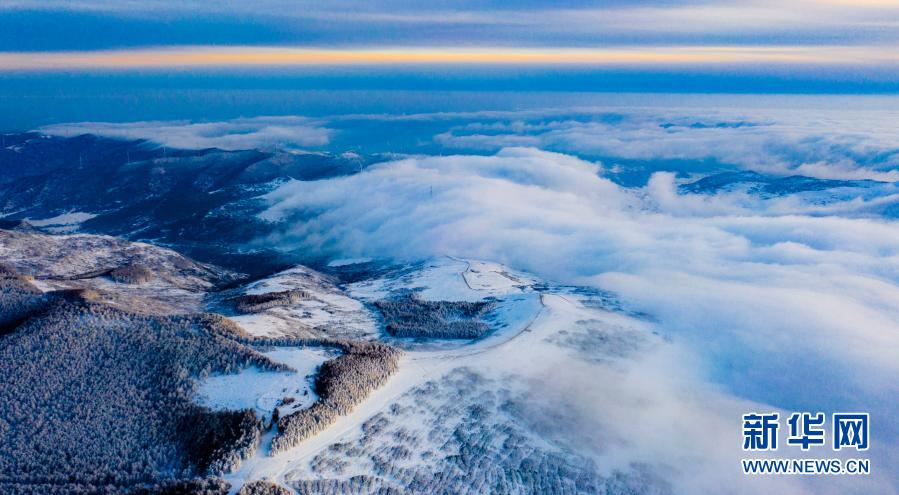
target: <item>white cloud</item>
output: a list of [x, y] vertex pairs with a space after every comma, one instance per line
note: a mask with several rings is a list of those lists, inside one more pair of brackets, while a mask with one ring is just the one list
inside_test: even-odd
[[827, 179], [867, 179], [895, 182], [899, 179], [899, 129], [893, 124], [899, 117], [896, 111], [849, 112], [820, 110], [816, 111], [741, 110], [719, 111], [676, 110], [676, 109], [626, 111], [617, 119], [595, 120], [598, 110], [584, 111], [576, 118], [548, 114], [541, 119], [532, 113], [511, 114], [486, 124], [479, 122], [457, 126], [434, 137], [439, 144], [460, 149], [496, 150], [509, 145], [536, 146], [566, 152], [638, 160], [701, 160], [710, 159], [756, 171], [780, 175], [794, 174]]
[[[283, 221], [287, 231], [270, 241], [307, 252], [331, 256], [414, 258], [445, 254], [500, 261], [557, 281], [592, 285], [616, 291], [627, 305], [656, 316], [659, 330], [676, 344], [694, 349], [701, 378], [681, 386], [703, 389], [709, 381], [722, 384], [733, 395], [787, 409], [869, 409], [878, 419], [880, 440], [888, 444], [899, 440], [899, 427], [893, 414], [899, 370], [899, 234], [896, 222], [851, 216], [856, 201], [843, 202], [835, 211], [849, 212], [847, 217], [809, 215], [818, 207], [796, 198], [763, 199], [738, 192], [707, 196], [677, 194], [671, 175], [656, 175], [644, 189], [625, 189], [599, 176], [600, 166], [567, 155], [521, 148], [503, 150], [493, 156], [456, 156], [413, 158], [374, 166], [357, 175], [324, 181], [288, 183], [266, 197], [271, 204], [265, 218]], [[871, 452], [886, 472], [899, 473], [895, 458]]]
[[[356, 175], [320, 181], [288, 183], [266, 196], [271, 206], [262, 216], [285, 226], [281, 235], [265, 240], [315, 256], [413, 259], [444, 254], [497, 261], [561, 282], [594, 286], [614, 291], [629, 308], [646, 312], [656, 319], [654, 327], [672, 342], [618, 367], [554, 367], [569, 382], [535, 370], [533, 380], [575, 384], [577, 391], [558, 390], [584, 422], [616, 438], [639, 418], [645, 432], [607, 459], [607, 463], [645, 460], [678, 467], [703, 465], [703, 475], [679, 477], [683, 493], [729, 490], [734, 477], [720, 473], [737, 454], [719, 442], [736, 431], [730, 421], [749, 405], [796, 410], [867, 409], [877, 418], [879, 448], [871, 452], [881, 473], [899, 474], [899, 461], [886, 451], [899, 440], [899, 425], [894, 416], [899, 358], [899, 230], [895, 221], [878, 218], [873, 211], [896, 203], [899, 195], [893, 185], [883, 185], [861, 192], [813, 192], [764, 196], [745, 188], [725, 188], [715, 194], [683, 194], [674, 172], [655, 172], [643, 188], [624, 188], [603, 177], [620, 160], [642, 160], [649, 169], [665, 170], [674, 158], [690, 162], [708, 159], [776, 175], [802, 174], [822, 178], [897, 180], [899, 136], [892, 111], [853, 112], [750, 110], [630, 110], [623, 112], [586, 110], [574, 111], [483, 112], [380, 116], [350, 116], [313, 120], [296, 117], [241, 119], [219, 123], [151, 122], [128, 124], [68, 124], [44, 130], [67, 135], [89, 132], [130, 139], [150, 139], [173, 147], [242, 149], [263, 146], [324, 146], [330, 137], [329, 122], [350, 133], [342, 119], [445, 122], [449, 131], [435, 137], [441, 145], [497, 151], [489, 156], [468, 155], [416, 157], [375, 165]], [[775, 484], [777, 492], [835, 493], [869, 489], [872, 485], [841, 483], [809, 487], [806, 479]], [[703, 442], [699, 455], [678, 451], [673, 431], [684, 431]], [[604, 158], [604, 164], [535, 147]], [[755, 483], [739, 486], [766, 491]]]
[[405, 1], [360, 2], [352, 0], [326, 3], [305, 1], [286, 4], [283, 0], [263, 0], [249, 4], [227, 0], [203, 1], [67, 0], [8, 0], [0, 3], [0, 10], [25, 10], [80, 11], [148, 16], [169, 16], [200, 12], [229, 16], [253, 16], [257, 19], [284, 18], [332, 23], [377, 24], [399, 24], [416, 29], [432, 25], [489, 26], [495, 31], [520, 39], [523, 34], [561, 39], [616, 35], [631, 39], [655, 35], [681, 36], [686, 35], [725, 35], [759, 39], [776, 35], [810, 35], [825, 39], [840, 36], [855, 40], [860, 38], [884, 42], [895, 41], [899, 8], [890, 0], [818, 0], [684, 1], [664, 2], [650, 1], [616, 2], [606, 5], [594, 5], [530, 2], [523, 8], [506, 2], [420, 3]]
[[52, 135], [73, 136], [84, 134], [92, 134], [121, 139], [141, 139], [178, 149], [194, 149], [217, 148], [228, 150], [235, 150], [274, 147], [317, 147], [326, 145], [329, 141], [332, 131], [322, 126], [317, 121], [302, 117], [286, 116], [282, 117], [266, 117], [244, 118], [218, 122], [198, 123], [183, 121], [153, 121], [122, 123], [88, 122], [52, 125], [41, 128], [41, 132]]

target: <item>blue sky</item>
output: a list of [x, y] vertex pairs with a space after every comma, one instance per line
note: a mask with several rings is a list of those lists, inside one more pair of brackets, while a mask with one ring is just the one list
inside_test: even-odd
[[[241, 148], [288, 144], [300, 150], [412, 155], [345, 178], [285, 184], [272, 198], [272, 209], [293, 224], [278, 241], [283, 247], [336, 257], [453, 255], [500, 260], [551, 279], [612, 290], [631, 308], [654, 316], [662, 333], [675, 339], [659, 365], [636, 367], [651, 387], [617, 401], [596, 401], [604, 406], [639, 405], [622, 418], [653, 412], [664, 425], [703, 424], [715, 444], [728, 445], [740, 417], [717, 401], [699, 401], [701, 416], [681, 416], [680, 399], [714, 387], [771, 408], [869, 410], [878, 420], [878, 441], [893, 448], [899, 435], [895, 414], [899, 305], [899, 236], [895, 227], [899, 158], [899, 0], [608, 1], [604, 2], [347, 0], [322, 1], [156, 0], [0, 0], [0, 130], [37, 129], [66, 136], [90, 132], [121, 138], [150, 139], [169, 146]], [[683, 176], [723, 170], [860, 182], [833, 190], [758, 196], [749, 184], [703, 195], [678, 189]], [[691, 478], [713, 477], [714, 487], [744, 487], [727, 472], [685, 463], [679, 438], [652, 438], [632, 460], [672, 460]], [[872, 448], [880, 491], [847, 476], [825, 487], [836, 493], [880, 493], [893, 488], [899, 466], [891, 448]], [[655, 372], [686, 386], [655, 388]], [[824, 493], [815, 485], [767, 492]]]
[[331, 2], [268, 0], [241, 2], [226, 0], [199, 1], [9, 0], [0, 3], [0, 45], [4, 51], [33, 50], [86, 50], [128, 47], [190, 45], [301, 45], [350, 47], [367, 46], [499, 46], [590, 47], [620, 45], [875, 45], [894, 50], [899, 36], [899, 5], [888, 0], [754, 0], [744, 1], [698, 0], [571, 1], [555, 2], [543, 0], [507, 1], [445, 1], [417, 2], [406, 0], [340, 0]]
[[341, 0], [331, 2], [267, 0], [253, 2], [178, 0], [121, 1], [99, 0], [5, 0], [0, 3], [0, 71], [77, 70], [229, 66], [440, 65], [584, 66], [598, 68], [703, 70], [718, 74], [763, 72], [813, 74], [826, 79], [893, 80], [899, 60], [899, 4], [891, 0], [706, 0], [564, 1], [475, 1]]
[[[587, 65], [745, 64], [819, 66], [896, 66], [899, 37], [899, 3], [888, 0], [753, 0], [736, 2], [717, 0], [651, 0], [590, 2], [510, 1], [415, 2], [402, 0], [312, 2], [306, 1], [263, 0], [258, 2], [210, 1], [6, 0], [0, 3], [0, 53], [0, 68], [46, 68], [60, 63], [35, 53], [131, 50], [130, 64], [160, 50], [189, 52], [208, 56], [213, 50], [229, 53], [224, 63], [236, 63], [232, 51], [239, 46], [258, 54], [262, 49], [325, 50], [351, 52], [378, 50], [479, 50], [493, 53], [492, 61], [509, 59], [508, 51], [548, 51], [559, 61], [568, 49], [602, 53], [586, 60]], [[9, 53], [31, 52], [26, 60], [10, 61]], [[84, 61], [82, 67], [97, 63], [124, 64], [109, 59]], [[432, 53], [424, 59], [444, 63]]]
[[176, 0], [0, 0], [0, 129], [18, 129], [71, 120], [137, 120], [153, 118], [213, 119], [266, 114], [305, 113], [309, 106], [300, 104], [280, 112], [276, 102], [314, 101], [314, 91], [331, 90], [627, 92], [684, 93], [899, 93], [899, 3], [893, 0], [707, 0], [563, 1], [476, 1], [342, 0], [329, 2], [265, 0], [255, 2]]

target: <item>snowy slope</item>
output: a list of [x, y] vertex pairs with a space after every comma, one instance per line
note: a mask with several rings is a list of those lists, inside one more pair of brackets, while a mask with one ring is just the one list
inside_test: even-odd
[[[317, 399], [313, 386], [314, 375], [321, 364], [332, 357], [333, 352], [320, 348], [310, 348], [284, 347], [262, 353], [274, 361], [288, 365], [296, 371], [289, 372], [264, 371], [254, 367], [243, 370], [237, 374], [217, 375], [207, 377], [198, 384], [197, 403], [216, 409], [238, 410], [252, 408], [256, 410], [258, 416], [265, 419], [270, 418], [276, 406], [281, 416], [309, 406]], [[289, 404], [281, 405], [288, 399]]]
[[262, 294], [287, 291], [302, 291], [309, 296], [289, 306], [270, 308], [256, 313], [233, 316], [232, 318], [251, 334], [261, 336], [337, 337], [352, 338], [368, 338], [377, 333], [376, 317], [362, 303], [346, 294], [332, 279], [307, 267], [297, 266], [253, 283], [238, 291], [243, 294]]

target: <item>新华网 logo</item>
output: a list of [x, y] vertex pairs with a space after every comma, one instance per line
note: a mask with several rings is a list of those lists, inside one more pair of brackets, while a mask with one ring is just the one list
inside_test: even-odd
[[[867, 450], [869, 445], [869, 413], [833, 413], [831, 417], [831, 443], [833, 450], [852, 448], [860, 451]], [[752, 412], [743, 415], [743, 450], [752, 451], [772, 451], [778, 449], [778, 434], [780, 426], [780, 416], [779, 412], [761, 413]], [[788, 445], [797, 446], [804, 450], [808, 450], [812, 447], [826, 444], [825, 413], [794, 412], [790, 415], [787, 421], [789, 432], [786, 441]]]
[[[832, 413], [828, 429], [826, 414], [822, 412], [794, 412], [786, 419], [786, 445], [808, 451], [815, 447], [822, 446], [829, 442], [833, 451], [853, 449], [857, 451], [866, 451], [869, 447], [869, 413], [848, 412]], [[758, 458], [742, 459], [743, 473], [753, 475], [804, 474], [833, 475], [849, 475], [870, 474], [870, 460], [865, 458], [811, 458]], [[743, 451], [775, 451], [779, 449], [780, 413], [776, 412], [762, 413], [753, 412], [742, 415]]]

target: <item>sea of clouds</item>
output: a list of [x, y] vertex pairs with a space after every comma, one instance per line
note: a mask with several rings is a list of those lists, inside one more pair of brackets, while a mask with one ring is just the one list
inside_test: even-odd
[[[286, 221], [290, 225], [276, 242], [312, 252], [336, 256], [365, 256], [412, 259], [444, 254], [499, 261], [559, 282], [593, 285], [619, 293], [628, 304], [659, 317], [666, 331], [706, 347], [716, 362], [728, 362], [727, 368], [713, 367], [714, 373], [745, 395], [805, 405], [821, 405], [821, 397], [832, 397], [831, 407], [894, 405], [895, 396], [884, 391], [899, 392], [894, 378], [899, 370], [899, 230], [893, 221], [874, 218], [806, 215], [801, 204], [790, 212], [785, 199], [757, 200], [747, 207], [743, 193], [724, 193], [712, 196], [679, 194], [672, 174], [656, 173], [645, 188], [626, 189], [601, 176], [599, 166], [567, 155], [527, 148], [506, 148], [492, 156], [456, 156], [412, 158], [373, 166], [361, 174], [325, 181], [287, 183], [266, 197], [272, 203], [264, 218]], [[824, 380], [815, 380], [816, 369], [845, 369]]]
[[[532, 372], [532, 380], [573, 385], [552, 388], [553, 404], [566, 403], [583, 424], [622, 439], [630, 429], [645, 432], [606, 459], [620, 463], [658, 463], [674, 467], [679, 492], [897, 493], [899, 422], [896, 417], [899, 368], [899, 226], [888, 211], [899, 202], [899, 116], [895, 111], [623, 109], [619, 108], [400, 115], [355, 115], [316, 120], [246, 119], [218, 124], [134, 125], [139, 131], [118, 125], [98, 133], [155, 139], [170, 145], [209, 136], [201, 146], [246, 147], [276, 144], [325, 148], [337, 138], [364, 141], [368, 129], [401, 129], [412, 136], [389, 143], [403, 158], [374, 165], [357, 174], [327, 180], [287, 182], [265, 197], [269, 205], [262, 217], [283, 227], [280, 234], [263, 241], [320, 258], [370, 257], [409, 260], [448, 255], [501, 262], [555, 282], [596, 287], [616, 293], [626, 308], [651, 315], [653, 328], [667, 343], [625, 366], [613, 368], [579, 363]], [[750, 407], [760, 410], [805, 411], [870, 411], [874, 475], [865, 480], [785, 478], [764, 489], [742, 478], [730, 461], [739, 442], [740, 414]], [[733, 170], [757, 172], [774, 179], [798, 175], [823, 181], [805, 189], [768, 192], [737, 183], [693, 193], [680, 186], [704, 175]], [[621, 179], [636, 170], [646, 178], [634, 184]], [[824, 178], [855, 182], [835, 185]]]
[[[816, 126], [817, 117], [785, 123], [772, 120], [763, 123], [637, 114], [616, 119], [544, 119], [539, 122], [509, 119], [459, 125], [434, 138], [449, 147], [488, 149], [489, 153], [416, 156], [372, 166], [360, 174], [324, 181], [287, 183], [267, 196], [270, 206], [263, 217], [284, 224], [284, 233], [270, 240], [286, 247], [336, 257], [375, 257], [410, 259], [447, 255], [498, 261], [557, 282], [587, 285], [615, 292], [627, 307], [653, 315], [658, 332], [683, 352], [633, 371], [628, 379], [643, 386], [642, 398], [661, 409], [655, 421], [690, 422], [689, 410], [702, 408], [680, 395], [664, 401], [657, 378], [682, 377], [676, 388], [688, 394], [719, 387], [723, 395], [711, 394], [707, 412], [692, 417], [708, 426], [711, 443], [737, 441], [739, 419], [729, 400], [743, 400], [786, 411], [870, 411], [876, 426], [871, 454], [882, 474], [863, 484], [831, 484], [834, 491], [896, 490], [898, 422], [895, 416], [899, 388], [899, 224], [870, 212], [871, 203], [896, 203], [890, 184], [867, 183], [870, 189], [803, 192], [762, 195], [742, 187], [695, 195], [678, 188], [686, 180], [673, 172], [655, 171], [643, 187], [624, 187], [606, 177], [610, 166], [575, 156], [575, 152], [655, 161], [705, 159], [770, 174], [849, 179], [894, 180], [897, 173], [896, 126], [850, 114], [839, 125], [860, 127], [845, 134], [832, 121], [826, 129]], [[828, 487], [785, 480], [779, 490], [818, 493]], [[610, 397], [596, 398], [598, 416], [610, 412]], [[578, 370], [583, 383], [606, 372]], [[631, 407], [639, 407], [641, 392], [631, 391]], [[696, 487], [723, 486], [718, 478]], [[669, 437], [669, 455], [678, 443]], [[716, 404], [730, 404], [715, 412]]]
[[147, 121], [118, 123], [112, 122], [86, 122], [49, 125], [38, 129], [43, 133], [68, 137], [89, 134], [128, 140], [145, 140], [164, 146], [183, 149], [198, 149], [217, 148], [225, 150], [237, 150], [257, 148], [288, 147], [316, 147], [328, 144], [331, 132], [316, 121], [305, 117], [284, 116], [280, 117], [265, 117], [241, 118], [217, 122], [166, 121]]
[[781, 110], [706, 111], [695, 113], [682, 109], [642, 109], [623, 112], [560, 114], [548, 119], [541, 115], [529, 118], [525, 115], [510, 118], [456, 125], [434, 138], [448, 148], [494, 150], [509, 146], [530, 146], [576, 154], [609, 157], [632, 160], [710, 160], [764, 173], [785, 175], [792, 174], [831, 179], [869, 179], [885, 181], [899, 181], [899, 153], [896, 145], [899, 134], [896, 112], [811, 111]]

